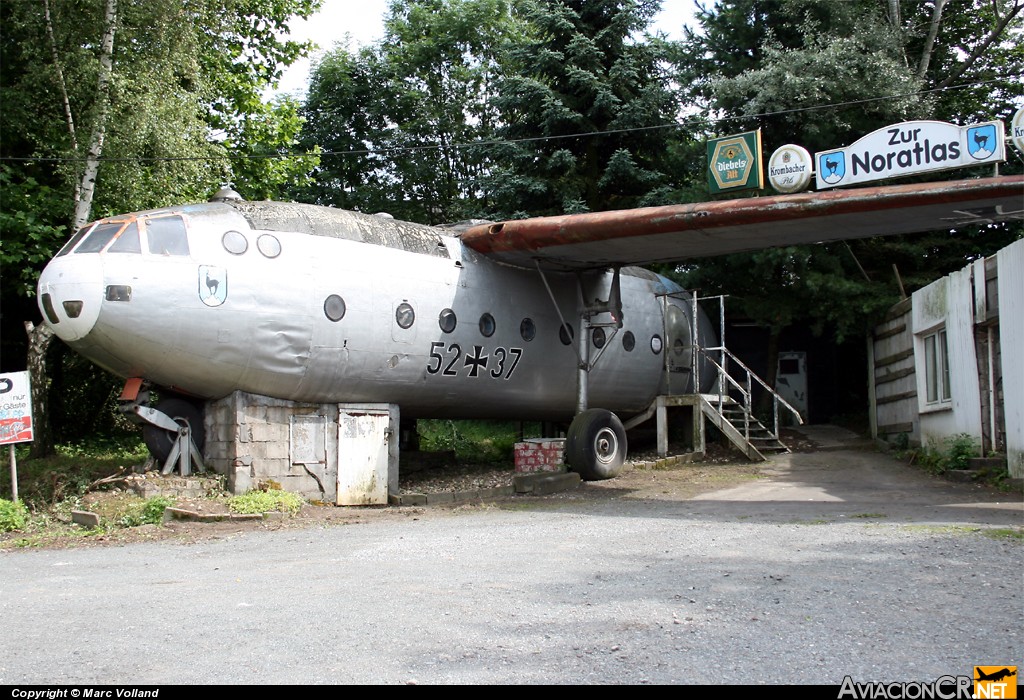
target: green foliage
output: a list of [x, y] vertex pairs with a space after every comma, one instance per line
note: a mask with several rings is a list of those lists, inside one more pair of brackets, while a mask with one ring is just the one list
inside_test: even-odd
[[116, 523], [122, 527], [133, 527], [146, 524], [162, 524], [164, 511], [173, 504], [173, 500], [165, 496], [155, 496], [144, 501], [134, 504], [124, 512]]
[[583, 3], [527, 0], [515, 5], [529, 31], [510, 44], [502, 60], [502, 70], [492, 102], [502, 119], [496, 134], [505, 142], [493, 148], [494, 167], [483, 181], [494, 218], [569, 213], [631, 207], [651, 202], [647, 195], [657, 189], [661, 200], [681, 185], [673, 143], [685, 139], [685, 131], [650, 128], [674, 123], [681, 108], [680, 95], [672, 89], [665, 67], [673, 58], [670, 45], [657, 39], [638, 38], [653, 18], [657, 3], [600, 1]]
[[241, 495], [230, 498], [227, 502], [228, 506], [233, 512], [241, 514], [254, 514], [274, 511], [294, 514], [301, 508], [304, 502], [301, 497], [294, 493], [273, 489], [266, 490], [253, 490]]
[[[95, 480], [115, 474], [120, 470], [144, 463], [149, 455], [139, 435], [95, 438], [87, 441], [59, 444], [53, 456], [36, 459], [28, 459], [29, 445], [19, 446], [16, 453], [17, 457], [20, 495], [33, 512], [40, 511], [57, 503], [82, 496], [87, 486]], [[6, 469], [0, 475], [0, 488], [9, 488]]]
[[22, 501], [12, 501], [0, 498], [0, 532], [7, 532], [19, 530], [25, 527], [28, 517], [28, 511]]
[[943, 441], [923, 446], [915, 452], [912, 458], [919, 465], [934, 474], [941, 475], [951, 470], [962, 470], [968, 468], [968, 460], [981, 454], [977, 439], [967, 434], [963, 433], [948, 437]]
[[420, 449], [427, 451], [453, 451], [460, 461], [487, 463], [508, 461], [512, 459], [514, 445], [523, 437], [540, 436], [540, 425], [535, 423], [521, 424], [507, 421], [465, 420], [418, 420], [417, 425], [420, 441]]
[[980, 447], [976, 438], [964, 433], [948, 437], [945, 442], [946, 448], [946, 458], [948, 465], [948, 469], [962, 470], [968, 467], [970, 458], [979, 457], [980, 451]]
[[385, 211], [401, 219], [430, 223], [458, 221], [476, 213], [479, 188], [476, 181], [487, 168], [486, 150], [462, 146], [493, 137], [495, 114], [490, 101], [500, 48], [516, 31], [507, 0], [421, 0], [417, 2], [392, 2], [386, 22], [386, 35], [379, 44], [356, 51], [341, 46], [323, 56], [315, 67], [303, 113], [306, 120], [301, 143], [307, 150], [317, 146], [336, 155], [323, 157], [316, 184], [296, 192], [301, 200], [370, 212]]
[[0, 264], [4, 271], [2, 285], [3, 295], [33, 296], [38, 272], [63, 243], [67, 231], [63, 227], [53, 224], [54, 213], [66, 210], [68, 204], [54, 188], [37, 180], [27, 168], [16, 169], [5, 163], [0, 163], [0, 192], [2, 196], [0, 210]]

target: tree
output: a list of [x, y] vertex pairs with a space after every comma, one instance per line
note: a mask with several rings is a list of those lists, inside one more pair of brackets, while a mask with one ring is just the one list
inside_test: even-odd
[[671, 55], [664, 41], [635, 38], [648, 26], [660, 3], [654, 2], [528, 0], [516, 6], [530, 30], [509, 47], [492, 103], [502, 122], [496, 132], [503, 143], [492, 150], [493, 166], [485, 184], [495, 218], [624, 208], [662, 202], [673, 183], [670, 142], [681, 139], [677, 131], [651, 128], [673, 124], [681, 106], [677, 96], [670, 88], [666, 67]]
[[[202, 0], [186, 4], [161, 0], [144, 3], [118, 3], [114, 0], [45, 0], [38, 3], [3, 3], [0, 12], [4, 30], [0, 43], [4, 68], [0, 80], [4, 108], [0, 116], [0, 153], [4, 188], [3, 245], [4, 344], [12, 337], [14, 324], [37, 315], [24, 295], [33, 293], [26, 281], [32, 279], [70, 231], [92, 218], [204, 198], [233, 174], [227, 158], [235, 148], [247, 154], [262, 147], [277, 148], [298, 128], [294, 105], [264, 108], [259, 93], [279, 75], [281, 65], [297, 58], [306, 47], [277, 37], [292, 16], [309, 16], [318, 0]], [[309, 162], [276, 169], [240, 169], [242, 177], [262, 177], [264, 189], [279, 187]], [[275, 128], [252, 129], [248, 115], [256, 115]], [[46, 353], [46, 338], [35, 337], [31, 346], [40, 354]], [[39, 324], [32, 333], [46, 335], [46, 326]], [[43, 194], [39, 197], [21, 196], [30, 190]], [[35, 385], [44, 388], [48, 382], [41, 377]], [[5, 350], [5, 365], [14, 356]]]
[[[944, 1], [882, 4], [860, 0], [832, 4], [813, 0], [724, 0], [698, 14], [701, 27], [688, 33], [684, 51], [689, 67], [680, 76], [693, 101], [720, 116], [718, 133], [762, 127], [767, 153], [783, 143], [798, 143], [813, 151], [844, 145], [877, 128], [902, 120], [935, 118], [965, 122], [1004, 116], [1021, 97], [1019, 78], [1023, 67], [1019, 29], [1011, 21], [1022, 13], [1020, 0], [991, 5], [973, 1], [971, 12], [943, 13]], [[799, 247], [726, 257], [679, 268], [678, 275], [684, 286], [733, 295], [731, 308], [769, 329], [769, 346], [776, 349], [781, 330], [798, 322], [840, 340], [857, 334], [900, 297], [893, 271], [895, 265], [908, 292], [1001, 247], [1020, 235], [1020, 227], [996, 226], [982, 229], [863, 240], [810, 248]], [[776, 362], [770, 357], [768, 367], [773, 383]], [[954, 82], [969, 83], [967, 89], [950, 89]]]
[[386, 211], [400, 218], [427, 223], [453, 221], [471, 215], [477, 206], [477, 182], [486, 168], [487, 152], [466, 145], [493, 137], [494, 115], [490, 100], [502, 46], [513, 37], [515, 24], [507, 0], [421, 0], [417, 2], [392, 2], [385, 26], [385, 36], [379, 44], [354, 52], [341, 45], [325, 56], [315, 67], [304, 111], [307, 122], [302, 143], [332, 152], [318, 172], [317, 184], [298, 195], [303, 199], [371, 212]]

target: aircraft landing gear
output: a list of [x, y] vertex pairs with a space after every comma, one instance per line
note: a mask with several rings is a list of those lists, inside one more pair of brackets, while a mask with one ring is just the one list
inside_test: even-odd
[[601, 480], [613, 478], [621, 473], [624, 466], [627, 449], [627, 443], [625, 430], [619, 418], [613, 413], [604, 409], [589, 409], [578, 414], [573, 420], [568, 431], [565, 446], [566, 460], [572, 470], [578, 473], [585, 480]]
[[166, 398], [160, 401], [155, 408], [147, 406], [150, 396], [148, 384], [139, 378], [129, 378], [119, 398], [119, 410], [134, 422], [143, 425], [143, 439], [152, 457], [146, 468], [153, 462], [162, 467], [162, 474], [169, 474], [177, 467], [182, 476], [189, 476], [194, 465], [199, 472], [206, 472], [202, 458], [202, 449], [205, 442], [205, 430], [201, 408], [193, 403], [182, 398]]
[[[138, 414], [146, 421], [143, 427], [144, 442], [156, 461], [162, 465], [173, 464], [172, 454], [179, 445], [183, 427], [187, 428], [190, 434], [191, 443], [200, 453], [205, 442], [205, 430], [201, 410], [193, 404], [183, 399], [169, 398], [160, 401], [152, 411], [170, 418], [176, 426], [172, 429], [165, 419], [157, 424], [153, 419], [154, 415]], [[188, 447], [187, 443], [179, 447], [177, 456]]]

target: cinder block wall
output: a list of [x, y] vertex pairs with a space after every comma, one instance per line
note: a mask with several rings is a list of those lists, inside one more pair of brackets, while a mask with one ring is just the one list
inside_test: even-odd
[[[224, 399], [207, 403], [205, 416], [206, 440], [204, 459], [208, 467], [227, 477], [227, 489], [234, 494], [240, 494], [257, 487], [262, 483], [276, 482], [282, 489], [300, 494], [307, 499], [333, 501], [336, 495], [337, 473], [337, 460], [330, 457], [337, 454], [337, 429], [328, 429], [338, 423], [338, 408], [336, 404], [303, 404], [241, 392], [235, 392]], [[294, 416], [315, 416], [323, 419], [323, 430], [315, 445], [317, 453], [302, 463], [293, 463], [291, 425]]]

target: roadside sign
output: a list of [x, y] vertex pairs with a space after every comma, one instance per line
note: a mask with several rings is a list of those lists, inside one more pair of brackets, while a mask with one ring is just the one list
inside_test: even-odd
[[817, 189], [823, 189], [910, 175], [1004, 161], [1005, 157], [1003, 124], [999, 120], [963, 126], [937, 121], [911, 121], [880, 128], [846, 147], [815, 153]]
[[749, 189], [761, 189], [763, 185], [763, 172], [761, 154], [761, 134], [759, 130], [716, 139], [709, 139], [707, 143], [709, 191], [713, 194], [729, 191]]
[[29, 372], [20, 372], [0, 374], [0, 445], [33, 441], [31, 398]]

